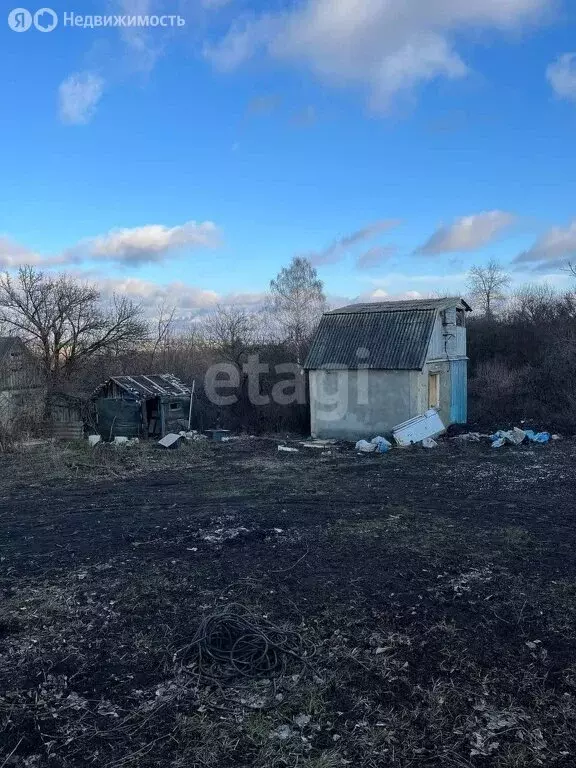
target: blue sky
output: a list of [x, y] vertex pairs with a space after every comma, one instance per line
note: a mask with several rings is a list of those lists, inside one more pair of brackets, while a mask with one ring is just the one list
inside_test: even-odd
[[[303, 0], [297, 3], [232, 0], [84, 0], [81, 9], [67, 2], [51, 2], [60, 22], [52, 32], [13, 32], [4, 19], [0, 28], [0, 58], [2, 66], [0, 229], [0, 268], [13, 269], [24, 262], [86, 275], [107, 287], [153, 302], [166, 295], [193, 312], [223, 302], [257, 302], [272, 277], [298, 253], [311, 256], [331, 297], [347, 298], [463, 291], [465, 270], [494, 258], [512, 267], [516, 282], [548, 280], [559, 286], [570, 284], [561, 266], [576, 255], [576, 25], [576, 12], [560, 0]], [[181, 27], [79, 28], [63, 25], [63, 15], [72, 12], [88, 15], [176, 14], [187, 22]]]

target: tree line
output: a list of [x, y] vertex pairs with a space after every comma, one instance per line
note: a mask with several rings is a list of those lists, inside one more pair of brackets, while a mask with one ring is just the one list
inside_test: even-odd
[[[576, 291], [572, 287], [559, 292], [546, 283], [527, 284], [511, 291], [512, 276], [494, 260], [488, 266], [471, 268], [468, 277], [468, 291], [475, 310], [468, 328], [468, 352], [470, 360], [470, 419], [482, 427], [491, 428], [498, 424], [505, 426], [522, 421], [531, 422], [550, 429], [576, 432]], [[569, 263], [565, 270], [569, 277], [576, 278], [576, 269]]]
[[[217, 423], [225, 427], [258, 431], [308, 431], [309, 421], [307, 405], [254, 407], [247, 396], [247, 381], [241, 370], [250, 355], [258, 354], [271, 370], [262, 379], [263, 394], [270, 393], [277, 382], [274, 367], [285, 362], [302, 364], [321, 315], [329, 308], [323, 284], [308, 259], [297, 257], [271, 281], [267, 298], [256, 311], [236, 306], [219, 306], [187, 325], [185, 331], [176, 331], [176, 310], [166, 302], [157, 307], [152, 320], [146, 317], [140, 305], [123, 296], [104, 297], [96, 286], [73, 277], [42, 272], [32, 267], [23, 267], [14, 275], [0, 275], [0, 325], [4, 335], [19, 335], [34, 353], [50, 392], [65, 391], [88, 394], [111, 375], [172, 372], [186, 382], [197, 381], [195, 415], [198, 428], [205, 429]], [[557, 292], [545, 284], [526, 285], [512, 292], [510, 274], [494, 260], [484, 266], [472, 266], [467, 277], [467, 297], [475, 310], [468, 324], [470, 419], [480, 426], [507, 425], [527, 418], [550, 428], [576, 430], [576, 291]], [[227, 409], [214, 407], [201, 388], [205, 373], [214, 363], [228, 361], [239, 369], [238, 401]], [[576, 278], [576, 271], [568, 266], [571, 276]]]

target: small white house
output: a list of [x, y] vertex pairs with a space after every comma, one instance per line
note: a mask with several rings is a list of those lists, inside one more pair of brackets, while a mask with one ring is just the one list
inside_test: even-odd
[[323, 316], [304, 366], [309, 373], [311, 424], [311, 433], [313, 437], [355, 440], [389, 432], [397, 425], [423, 413], [432, 407], [437, 409], [445, 425], [467, 422], [467, 374], [466, 313], [472, 310], [462, 298], [433, 299], [384, 302], [352, 305], [331, 311]]

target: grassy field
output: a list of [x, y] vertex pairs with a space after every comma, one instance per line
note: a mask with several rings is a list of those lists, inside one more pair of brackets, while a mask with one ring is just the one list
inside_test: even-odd
[[243, 439], [224, 444], [193, 443], [166, 453], [143, 445], [124, 450], [44, 447], [0, 458], [3, 492], [0, 504], [0, 766], [53, 767], [276, 768], [375, 768], [425, 766], [448, 768], [576, 766], [576, 441], [494, 450], [484, 445], [445, 441], [437, 450], [398, 450], [383, 456], [358, 456], [352, 451], [278, 453], [274, 440]]

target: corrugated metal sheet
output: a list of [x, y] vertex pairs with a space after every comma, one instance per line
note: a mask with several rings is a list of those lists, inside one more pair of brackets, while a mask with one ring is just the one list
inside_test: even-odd
[[376, 302], [350, 305], [336, 309], [329, 313], [330, 315], [341, 314], [375, 313], [382, 312], [407, 312], [417, 310], [442, 310], [452, 307], [461, 306], [468, 311], [472, 311], [470, 307], [464, 300], [459, 297], [446, 297], [437, 299], [425, 299], [403, 300], [383, 302]]
[[102, 398], [97, 401], [96, 406], [98, 432], [104, 440], [109, 440], [116, 436], [137, 437], [141, 435], [142, 427], [142, 416], [140, 403], [135, 400], [126, 400], [110, 398]]
[[[424, 365], [437, 311], [436, 307], [416, 310], [361, 312], [337, 312], [324, 315], [314, 339], [304, 367], [308, 369], [356, 369], [360, 367], [374, 369], [420, 370]], [[362, 355], [362, 350], [367, 351], [367, 355]]]
[[[191, 389], [178, 380], [173, 374], [151, 374], [149, 375], [137, 375], [129, 376], [125, 375], [112, 377], [111, 381], [127, 392], [140, 398], [147, 398], [156, 397], [160, 395], [172, 396], [191, 395]], [[108, 385], [108, 381], [97, 389], [95, 394], [97, 394]]]

